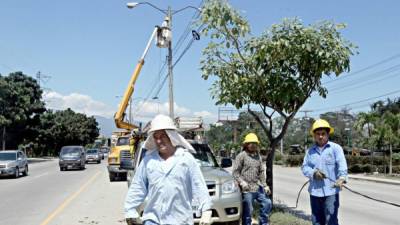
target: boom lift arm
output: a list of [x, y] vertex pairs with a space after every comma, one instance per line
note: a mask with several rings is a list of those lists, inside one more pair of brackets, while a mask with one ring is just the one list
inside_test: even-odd
[[134, 86], [138, 77], [139, 74], [145, 61], [144, 60], [148, 52], [150, 45], [160, 28], [156, 26], [147, 44], [142, 56], [141, 57], [138, 62], [129, 82], [128, 86], [125, 91], [121, 102], [118, 108], [118, 110], [114, 116], [115, 123], [117, 128], [125, 129], [130, 131], [134, 129], [139, 128], [137, 126], [132, 123], [132, 121], [126, 122], [124, 121], [125, 113], [126, 110], [128, 105], [129, 99], [131, 98], [134, 91]]

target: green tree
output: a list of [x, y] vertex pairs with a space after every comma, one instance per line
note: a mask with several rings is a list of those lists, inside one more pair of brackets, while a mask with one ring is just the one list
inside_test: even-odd
[[389, 150], [389, 174], [392, 174], [392, 166], [393, 150], [393, 146], [399, 144], [400, 140], [400, 114], [394, 114], [387, 110], [379, 119], [375, 121], [375, 127], [372, 133], [371, 140], [378, 146], [388, 146]]
[[35, 136], [37, 132], [35, 128], [39, 123], [39, 115], [45, 111], [45, 103], [41, 100], [42, 96], [42, 91], [35, 79], [26, 75], [21, 72], [16, 72], [4, 77], [0, 77], [0, 84], [2, 87], [0, 103], [2, 107], [0, 119], [0, 124], [3, 128], [3, 144], [7, 148], [17, 148], [19, 144], [28, 142]]
[[82, 145], [84, 146], [95, 141], [99, 134], [99, 130], [98, 125], [94, 117], [87, 117], [85, 114], [77, 113], [70, 109], [53, 112], [50, 110], [40, 116], [40, 122], [39, 133], [36, 140], [36, 154], [41, 155], [57, 155], [61, 147], [67, 145]]
[[[270, 29], [257, 37], [251, 36], [249, 23], [234, 9], [226, 1], [214, 0], [207, 0], [202, 10], [199, 23], [204, 24], [203, 33], [211, 37], [211, 41], [203, 51], [203, 57], [200, 63], [203, 78], [208, 79], [211, 75], [216, 77], [211, 89], [212, 95], [217, 104], [231, 104], [237, 108], [248, 105], [248, 111], [261, 126], [269, 141], [271, 151], [267, 159], [267, 183], [273, 188], [272, 166], [276, 146], [284, 135], [291, 120], [313, 92], [317, 92], [321, 97], [326, 97], [327, 89], [322, 86], [321, 79], [324, 75], [334, 74], [337, 76], [350, 69], [350, 57], [353, 53], [354, 46], [349, 42], [343, 39], [339, 31], [344, 25], [324, 21], [308, 26], [304, 26], [299, 19], [285, 19], [282, 23], [273, 25]], [[273, 132], [273, 117], [276, 113], [285, 120], [280, 132]], [[250, 105], [260, 106], [260, 111], [267, 119], [263, 119], [250, 109]]]
[[[374, 126], [374, 124], [378, 118], [377, 114], [372, 112], [368, 113], [364, 112], [362, 112], [357, 115], [357, 118], [354, 124], [354, 128], [363, 134], [365, 133], [365, 127], [366, 129], [366, 135], [363, 136], [365, 137], [361, 139], [361, 144], [365, 146], [366, 145], [370, 148], [371, 148], [371, 145], [369, 141], [372, 135], [372, 131]], [[372, 149], [369, 150], [373, 151], [372, 150]]]
[[5, 149], [6, 139], [6, 127], [11, 123], [11, 119], [7, 117], [6, 116], [7, 99], [10, 94], [9, 91], [12, 89], [10, 89], [8, 84], [2, 76], [0, 74], [0, 120], [1, 136], [0, 136], [2, 141], [1, 145], [3, 150]]

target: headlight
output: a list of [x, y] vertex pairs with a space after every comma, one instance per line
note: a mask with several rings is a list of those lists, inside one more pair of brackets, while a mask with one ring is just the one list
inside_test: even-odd
[[224, 194], [228, 194], [233, 193], [238, 191], [239, 189], [235, 181], [233, 180], [229, 180], [231, 181], [228, 181], [222, 184], [222, 193]]
[[65, 161], [61, 158], [59, 158], [59, 160], [60, 162]]

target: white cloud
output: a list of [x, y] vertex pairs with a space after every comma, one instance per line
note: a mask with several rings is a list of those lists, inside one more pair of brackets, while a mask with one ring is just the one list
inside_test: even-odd
[[95, 100], [90, 96], [77, 93], [72, 93], [68, 95], [63, 96], [65, 95], [52, 91], [50, 92], [45, 92], [43, 96], [44, 100], [46, 103], [47, 108], [58, 110], [64, 110], [70, 108], [75, 111], [81, 113], [92, 116], [93, 115], [97, 115], [110, 118], [115, 112], [116, 108], [108, 105], [100, 101]]
[[[77, 93], [72, 93], [68, 95], [63, 95], [57, 92], [52, 91], [44, 93], [43, 97], [47, 107], [48, 108], [56, 110], [63, 110], [70, 108], [75, 111], [89, 115], [96, 115], [108, 118], [112, 118], [117, 109], [118, 106], [111, 106], [108, 104], [95, 100], [90, 96]], [[160, 114], [169, 115], [169, 103], [167, 102], [162, 103], [154, 101], [143, 102], [143, 100], [138, 102], [133, 101], [132, 108], [132, 116], [135, 121], [139, 121], [146, 122], [152, 119], [155, 115]], [[187, 108], [174, 103], [174, 109], [175, 117], [185, 117], [202, 116], [204, 123], [215, 123], [217, 119], [217, 116], [208, 111], [202, 110], [204, 111], [193, 112]], [[127, 116], [129, 113], [129, 105], [126, 112]]]

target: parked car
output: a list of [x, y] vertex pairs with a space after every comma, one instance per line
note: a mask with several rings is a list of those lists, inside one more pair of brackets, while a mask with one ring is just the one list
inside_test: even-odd
[[83, 170], [84, 168], [85, 170], [85, 163], [86, 157], [85, 150], [83, 146], [65, 146], [61, 148], [59, 156], [59, 161], [60, 171], [63, 171], [69, 169], [74, 169], [74, 168]]
[[99, 164], [101, 162], [101, 158], [100, 151], [97, 149], [88, 149], [86, 152], [86, 161], [85, 161], [86, 163], [91, 162], [97, 162]]
[[[193, 155], [200, 167], [206, 182], [208, 190], [213, 202], [212, 215], [212, 223], [231, 225], [239, 225], [240, 221], [242, 206], [242, 199], [240, 190], [235, 181], [232, 175], [223, 168], [230, 167], [232, 166], [232, 160], [229, 158], [224, 158], [221, 162], [221, 167], [217, 162], [208, 144], [190, 140], [189, 141], [196, 151]], [[135, 170], [146, 153], [147, 150], [142, 146], [135, 152], [134, 159], [130, 161], [127, 160], [121, 161], [121, 167], [128, 170], [127, 179], [128, 186], [129, 186], [134, 176]], [[200, 218], [193, 214], [195, 224], [199, 224]], [[144, 210], [144, 204], [140, 207], [140, 211]], [[193, 209], [197, 206], [193, 205]]]
[[0, 151], [0, 176], [12, 176], [16, 178], [19, 178], [21, 171], [25, 177], [28, 175], [28, 163], [27, 158], [24, 152], [19, 150], [8, 150], [4, 151]]

